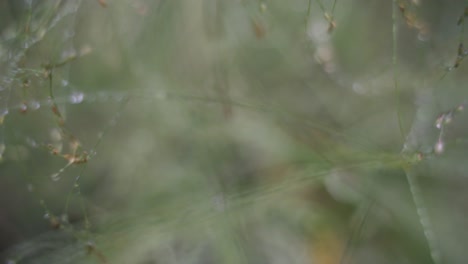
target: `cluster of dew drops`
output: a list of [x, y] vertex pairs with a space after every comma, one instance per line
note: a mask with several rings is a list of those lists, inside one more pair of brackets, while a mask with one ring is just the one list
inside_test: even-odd
[[451, 124], [455, 116], [460, 113], [465, 109], [465, 103], [463, 103], [452, 109], [448, 111], [441, 113], [437, 118], [435, 123], [435, 127], [439, 130], [439, 135], [437, 141], [434, 146], [434, 152], [437, 154], [441, 154], [444, 152], [445, 148], [444, 138], [446, 127], [447, 125]]

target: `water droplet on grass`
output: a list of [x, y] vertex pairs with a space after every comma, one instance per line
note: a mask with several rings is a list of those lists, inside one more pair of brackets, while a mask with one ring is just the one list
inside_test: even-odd
[[60, 216], [62, 222], [67, 223], [68, 223], [69, 219], [67, 214], [62, 214], [61, 217]]
[[52, 181], [56, 182], [60, 180], [60, 173], [55, 173], [50, 176]]
[[84, 98], [84, 93], [80, 92], [74, 92], [70, 95], [69, 99], [70, 103], [74, 104], [78, 104], [82, 102], [83, 102]]
[[35, 100], [33, 100], [29, 102], [29, 108], [34, 111], [39, 109], [41, 105], [40, 106], [40, 102]]
[[309, 25], [308, 35], [311, 40], [318, 43], [323, 43], [328, 41], [329, 40], [329, 36], [327, 32], [328, 25], [326, 22], [322, 21], [318, 21], [316, 22], [312, 22], [310, 26]]
[[21, 103], [19, 107], [20, 112], [24, 114], [27, 112], [28, 108], [28, 107], [25, 103]]
[[3, 159], [3, 155], [5, 151], [6, 147], [4, 143], [0, 143], [0, 161], [4, 160]]
[[442, 128], [442, 124], [444, 120], [445, 116], [446, 115], [440, 115], [436, 120], [435, 125], [437, 129], [441, 129]]
[[440, 140], [438, 140], [434, 147], [434, 150], [436, 154], [442, 154], [444, 150], [444, 143]]
[[453, 119], [453, 112], [450, 112], [446, 114], [444, 119], [444, 123], [447, 124], [451, 123]]
[[429, 40], [431, 36], [430, 34], [431, 33], [426, 30], [422, 31], [420, 31], [417, 36], [419, 41], [425, 42]]
[[266, 6], [265, 2], [261, 2], [260, 5], [260, 10], [262, 13], [266, 11], [267, 9], [267, 4]]
[[66, 60], [67, 59], [72, 58], [76, 56], [76, 50], [72, 49], [67, 49], [69, 50], [64, 50], [62, 53], [62, 59]]
[[64, 35], [63, 33], [64, 40], [67, 40], [75, 36], [75, 32], [72, 30], [65, 30]]
[[50, 107], [53, 106], [53, 102], [51, 98], [49, 98], [45, 101], [45, 105]]
[[57, 142], [61, 141], [62, 140], [62, 136], [61, 131], [57, 128], [52, 128], [50, 131], [50, 137], [52, 141]]
[[225, 201], [223, 196], [220, 195], [216, 195], [212, 197], [213, 208], [217, 211], [221, 212], [225, 210], [226, 208], [226, 206]]
[[362, 95], [366, 94], [366, 90], [363, 85], [357, 82], [356, 82], [352, 84], [352, 90], [358, 94]]
[[4, 109], [0, 114], [0, 125], [2, 125], [6, 116], [9, 112], [9, 111], [8, 109]]
[[26, 142], [30, 147], [34, 148], [38, 147], [38, 146], [37, 142], [33, 139], [29, 137], [26, 138]]

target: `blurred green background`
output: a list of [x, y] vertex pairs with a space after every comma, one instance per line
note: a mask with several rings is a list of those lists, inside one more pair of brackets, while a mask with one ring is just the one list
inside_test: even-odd
[[466, 263], [467, 227], [467, 117], [463, 110], [468, 93], [464, 43], [467, 1], [407, 0], [387, 1], [281, 0], [84, 0], [0, 1], [0, 250], [3, 263], [245, 263]]

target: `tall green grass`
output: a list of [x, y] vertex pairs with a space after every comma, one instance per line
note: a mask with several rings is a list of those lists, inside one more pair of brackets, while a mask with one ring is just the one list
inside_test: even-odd
[[2, 255], [6, 263], [440, 263], [463, 263], [465, 235], [465, 113], [464, 34], [465, 2], [413, 1], [275, 1], [233, 1], [211, 0], [181, 1], [51, 1], [7, 1], [1, 5], [0, 86], [1, 219], [0, 224]]

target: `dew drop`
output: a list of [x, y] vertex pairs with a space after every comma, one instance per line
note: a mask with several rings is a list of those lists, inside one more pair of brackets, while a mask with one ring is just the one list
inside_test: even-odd
[[69, 99], [70, 103], [74, 104], [78, 104], [82, 102], [83, 102], [84, 98], [84, 93], [80, 92], [74, 92], [70, 95]]
[[225, 210], [226, 208], [226, 206], [224, 198], [220, 195], [216, 195], [212, 197], [212, 201], [213, 207], [216, 211], [220, 211], [221, 212]]
[[329, 40], [329, 36], [327, 32], [328, 25], [326, 22], [322, 21], [316, 21], [318, 22], [313, 22], [309, 25], [308, 32], [308, 37], [313, 41], [319, 43], [323, 43], [328, 41]]
[[4, 143], [0, 143], [0, 161], [4, 160], [3, 159], [3, 155], [5, 151], [6, 147]]
[[444, 142], [443, 144], [442, 140], [437, 140], [439, 141], [435, 144], [434, 149], [435, 153], [438, 154], [442, 154], [444, 150]]
[[34, 111], [39, 109], [41, 105], [40, 106], [40, 102], [35, 100], [33, 100], [29, 102], [29, 108]]
[[76, 56], [76, 51], [73, 49], [69, 49], [64, 51], [63, 50], [61, 57], [62, 55], [62, 59], [66, 60], [67, 59], [72, 58]]
[[453, 120], [453, 112], [449, 112], [449, 113], [445, 115], [444, 122], [446, 124], [448, 124], [452, 122]]
[[47, 32], [45, 28], [41, 28], [43, 29], [38, 30], [37, 34], [37, 38], [42, 39], [46, 33]]
[[27, 183], [27, 188], [28, 192], [32, 192], [34, 189], [34, 188], [33, 184], [29, 183], [28, 185]]
[[69, 219], [67, 214], [62, 214], [61, 217], [60, 216], [62, 222], [67, 223], [68, 223]]
[[86, 246], [90, 251], [94, 249], [95, 245], [95, 244], [94, 242], [89, 240], [89, 241], [86, 242]]
[[68, 80], [63, 79], [61, 82], [61, 85], [64, 87], [68, 86], [69, 84]]
[[11, 84], [13, 81], [13, 79], [9, 77], [4, 77], [3, 80], [3, 82], [7, 84]]
[[19, 107], [20, 113], [26, 114], [25, 113], [27, 112], [28, 108], [28, 107], [25, 103], [21, 103]]
[[8, 109], [4, 109], [0, 114], [0, 125], [2, 125], [6, 116], [9, 112]]
[[34, 148], [38, 147], [38, 146], [37, 142], [33, 139], [29, 137], [26, 138], [26, 142], [30, 147]]
[[75, 32], [72, 30], [65, 30], [63, 37], [64, 37], [64, 40], [67, 40], [75, 36]]
[[442, 124], [445, 118], [445, 115], [440, 115], [436, 120], [435, 125], [437, 129], [441, 129], [442, 128]]
[[51, 98], [50, 97], [46, 99], [48, 100], [45, 101], [45, 105], [50, 107], [53, 106], [53, 102]]
[[59, 173], [55, 173], [50, 176], [52, 181], [56, 182], [60, 180], [60, 175]]
[[262, 1], [260, 4], [260, 10], [262, 13], [266, 11], [267, 9], [267, 4], [266, 6], [265, 2]]
[[83, 56], [89, 54], [92, 50], [91, 46], [87, 45], [86, 45], [82, 47], [81, 46], [80, 52], [80, 56]]
[[43, 217], [45, 219], [49, 219], [50, 218], [50, 214], [49, 213], [45, 213]]
[[424, 42], [428, 41], [429, 40], [431, 36], [430, 34], [427, 30], [425, 31], [420, 31], [417, 36], [419, 41]]
[[62, 140], [62, 136], [61, 131], [57, 128], [53, 128], [50, 130], [50, 134], [49, 134], [52, 141], [57, 142], [61, 141]]
[[352, 84], [352, 90], [356, 93], [362, 95], [366, 94], [366, 90], [364, 86], [360, 83], [356, 82]]

